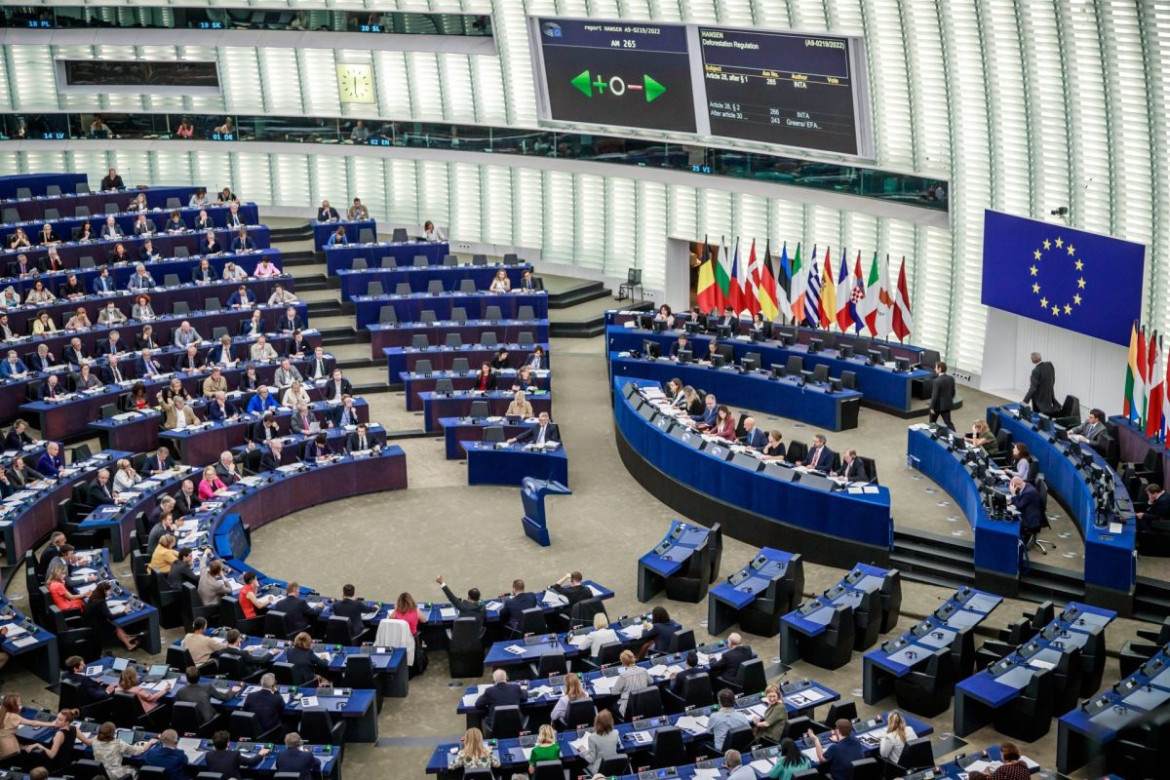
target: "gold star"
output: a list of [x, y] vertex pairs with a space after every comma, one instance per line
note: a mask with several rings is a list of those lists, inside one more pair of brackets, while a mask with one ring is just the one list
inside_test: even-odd
[[1038, 275], [1038, 271], [1037, 267], [1034, 265], [1030, 267], [1030, 272], [1031, 276], [1036, 276]]
[[1040, 291], [1040, 286], [1038, 283], [1034, 283], [1032, 287], [1033, 291], [1033, 292], [1038, 294]]
[[1078, 278], [1078, 286], [1080, 289], [1084, 289], [1086, 285], [1086, 282], [1083, 277], [1082, 278]]
[[1034, 253], [1034, 257], [1036, 260], [1040, 260], [1042, 258], [1042, 254], [1040, 250], [1035, 250]]
[[1077, 295], [1074, 295], [1073, 300], [1076, 305], [1080, 305], [1082, 301], [1081, 297], [1078, 293]]
[[1046, 240], [1043, 242], [1043, 246], [1045, 250], [1049, 250], [1051, 248], [1051, 244], [1050, 241]]
[[1053, 315], [1058, 317], [1060, 312], [1060, 307], [1056, 305], [1055, 305], [1051, 307]]
[[1082, 260], [1078, 259], [1075, 263], [1075, 268], [1079, 271], [1083, 270], [1083, 265], [1084, 265]]
[[1042, 298], [1040, 302], [1043, 309], [1048, 307], [1048, 302], [1047, 298]]
[[1054, 242], [1057, 248], [1061, 248], [1063, 245], [1063, 241], [1059, 236]]
[[1070, 243], [1067, 247], [1067, 252], [1069, 256], [1073, 256], [1075, 252], [1074, 246]]
[[1070, 305], [1066, 304], [1064, 307], [1064, 311], [1066, 315], [1071, 315], [1072, 311], [1072, 307]]

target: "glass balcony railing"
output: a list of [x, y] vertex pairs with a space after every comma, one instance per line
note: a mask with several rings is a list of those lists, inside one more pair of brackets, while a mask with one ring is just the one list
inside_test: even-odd
[[460, 151], [550, 157], [661, 169], [783, 184], [881, 199], [942, 211], [948, 210], [947, 181], [874, 169], [714, 147], [560, 131], [359, 119], [258, 116], [203, 116], [168, 114], [8, 114], [0, 116], [1, 140], [33, 139], [67, 141], [85, 139], [205, 140], [224, 142], [278, 142], [365, 145], [379, 147], [418, 147]]

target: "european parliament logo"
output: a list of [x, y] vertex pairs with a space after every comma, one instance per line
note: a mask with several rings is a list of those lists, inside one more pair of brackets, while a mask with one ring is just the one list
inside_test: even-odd
[[1073, 229], [1061, 225], [989, 211], [985, 213], [982, 302], [987, 305], [1052, 325], [1122, 345], [1128, 344], [1131, 323], [1140, 318], [1145, 247], [1141, 244]]

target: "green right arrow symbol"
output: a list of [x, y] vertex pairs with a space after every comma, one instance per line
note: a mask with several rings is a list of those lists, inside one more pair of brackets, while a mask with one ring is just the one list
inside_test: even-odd
[[571, 80], [571, 84], [583, 93], [587, 98], [592, 96], [591, 75], [589, 70], [586, 70]]
[[644, 82], [646, 101], [648, 103], [652, 102], [665, 92], [666, 88], [649, 75], [643, 75]]

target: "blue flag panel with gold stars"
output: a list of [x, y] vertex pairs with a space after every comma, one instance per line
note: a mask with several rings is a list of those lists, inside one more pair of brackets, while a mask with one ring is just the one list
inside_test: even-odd
[[1140, 320], [1145, 247], [1141, 244], [1069, 228], [1061, 225], [986, 210], [985, 215], [982, 304], [1117, 344], [1128, 346], [1132, 322]]

